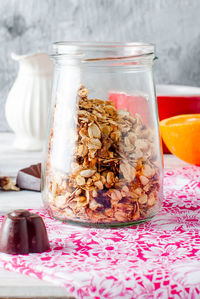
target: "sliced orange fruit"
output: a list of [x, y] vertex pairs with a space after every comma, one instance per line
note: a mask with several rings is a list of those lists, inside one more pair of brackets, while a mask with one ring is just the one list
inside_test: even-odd
[[161, 121], [160, 124], [161, 134], [164, 141], [170, 151], [179, 158], [189, 163], [200, 166], [200, 114], [189, 114], [185, 115], [180, 115], [168, 118]]

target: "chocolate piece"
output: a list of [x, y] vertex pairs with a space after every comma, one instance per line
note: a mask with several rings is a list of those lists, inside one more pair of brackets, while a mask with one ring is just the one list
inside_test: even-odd
[[39, 164], [31, 165], [30, 167], [26, 168], [23, 169], [18, 172], [16, 181], [17, 185], [20, 189], [23, 189], [35, 191], [41, 191], [41, 163], [37, 163]]
[[14, 211], [10, 213], [5, 217], [1, 226], [0, 233], [0, 251], [5, 253], [12, 254], [23, 254], [44, 252], [50, 248], [47, 234], [45, 226], [42, 217], [37, 214], [30, 213], [29, 211], [21, 209]]

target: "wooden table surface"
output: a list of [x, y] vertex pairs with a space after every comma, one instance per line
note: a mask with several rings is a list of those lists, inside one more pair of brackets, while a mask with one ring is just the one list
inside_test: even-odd
[[[38, 279], [31, 278], [20, 274], [0, 269], [0, 298], [64, 298], [73, 298], [65, 292], [66, 290], [51, 283], [45, 282]], [[13, 139], [13, 134], [9, 133], [0, 133], [0, 176], [10, 176], [15, 179], [18, 170], [41, 161], [42, 157], [42, 152], [32, 152], [17, 150], [12, 147]], [[21, 208], [38, 208], [42, 206], [41, 193], [29, 191], [11, 192], [6, 192], [0, 191], [0, 214], [4, 214], [11, 210]], [[164, 160], [165, 168], [174, 168], [186, 165], [189, 165], [171, 155], [165, 155]]]

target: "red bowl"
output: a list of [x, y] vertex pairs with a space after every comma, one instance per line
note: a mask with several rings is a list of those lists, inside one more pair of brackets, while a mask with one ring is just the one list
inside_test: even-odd
[[[187, 86], [169, 85], [157, 85], [156, 89], [157, 91], [158, 112], [160, 121], [167, 118], [178, 115], [183, 114], [191, 114], [200, 113], [200, 88]], [[163, 143], [163, 152], [166, 153], [170, 153], [166, 146]]]

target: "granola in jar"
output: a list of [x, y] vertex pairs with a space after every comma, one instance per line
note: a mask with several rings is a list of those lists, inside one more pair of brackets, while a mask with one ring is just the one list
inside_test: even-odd
[[71, 162], [70, 171], [66, 172], [54, 169], [51, 164], [51, 148], [53, 141], [54, 131], [53, 127], [50, 135], [48, 159], [46, 165], [46, 204], [50, 214], [66, 221], [109, 225], [133, 223], [142, 221], [156, 214], [159, 208], [160, 200], [160, 176], [154, 140], [154, 135], [152, 129], [143, 123], [142, 119], [139, 114], [132, 115], [128, 110], [118, 110], [112, 101], [105, 101], [101, 99], [92, 99], [87, 96], [89, 92], [84, 86], [80, 86], [78, 92], [77, 111], [76, 118], [75, 147], [73, 150], [73, 158]]

